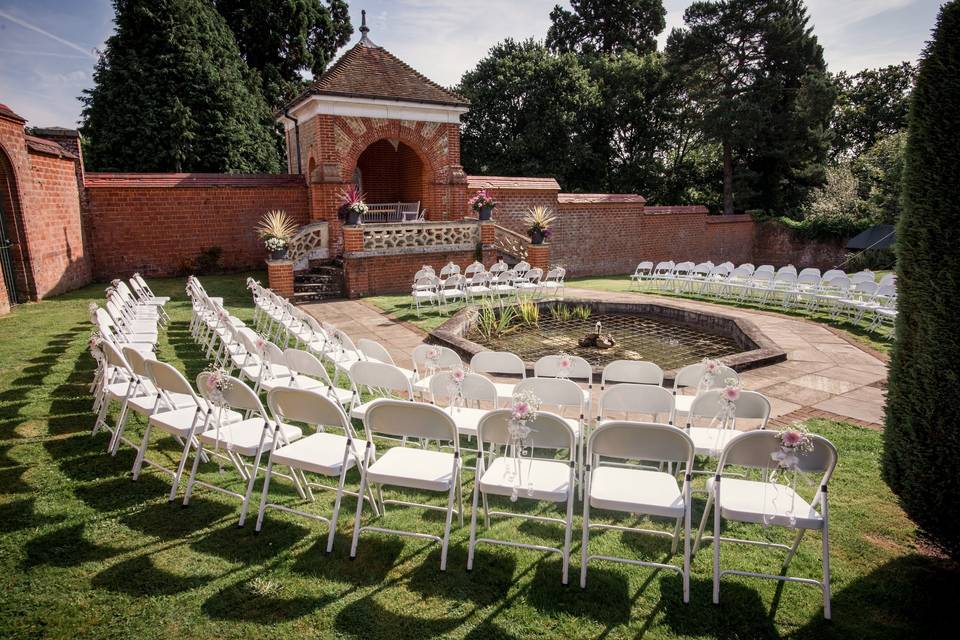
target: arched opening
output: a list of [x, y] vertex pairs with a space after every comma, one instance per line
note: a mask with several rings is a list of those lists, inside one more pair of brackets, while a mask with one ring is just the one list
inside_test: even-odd
[[358, 158], [354, 179], [364, 193], [368, 204], [390, 203], [403, 202], [408, 203], [417, 202], [422, 204], [426, 191], [425, 184], [426, 178], [423, 163], [416, 151], [399, 140], [381, 139], [368, 146]]
[[25, 291], [26, 277], [26, 267], [21, 250], [22, 246], [19, 219], [19, 201], [16, 180], [12, 164], [4, 151], [0, 148], [0, 277], [3, 281], [11, 307], [19, 301], [18, 291]]

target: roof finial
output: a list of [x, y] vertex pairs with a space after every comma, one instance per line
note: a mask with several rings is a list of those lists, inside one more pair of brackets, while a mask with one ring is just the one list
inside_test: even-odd
[[370, 30], [366, 23], [366, 11], [362, 9], [361, 13], [362, 19], [362, 23], [359, 29], [362, 35], [361, 39], [361, 43], [373, 44], [368, 37], [368, 34]]

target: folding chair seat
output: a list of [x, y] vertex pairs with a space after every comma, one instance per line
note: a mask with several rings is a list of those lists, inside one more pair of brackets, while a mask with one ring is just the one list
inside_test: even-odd
[[[501, 409], [487, 413], [478, 425], [477, 462], [477, 479], [474, 488], [467, 570], [472, 571], [476, 545], [481, 543], [502, 545], [560, 554], [562, 558], [562, 583], [567, 584], [568, 579], [577, 465], [577, 435], [562, 417], [546, 412], [538, 412], [536, 418], [530, 421], [530, 434], [524, 443], [530, 450], [531, 457], [520, 457], [509, 427], [512, 417], [512, 409]], [[477, 538], [478, 505], [482, 497], [485, 529], [490, 529], [490, 516], [528, 518], [541, 522], [551, 522], [564, 525], [564, 542], [562, 547], [549, 547], [490, 537]], [[488, 506], [488, 495], [564, 504], [565, 518], [560, 518], [502, 511], [491, 511]], [[494, 458], [488, 465], [484, 457], [486, 445], [492, 449], [505, 446], [509, 455]], [[566, 459], [532, 457], [535, 450], [568, 451]]]
[[[472, 356], [469, 367], [472, 372], [486, 375], [517, 376], [521, 379], [526, 379], [526, 367], [523, 361], [515, 354], [508, 352], [483, 351], [477, 353]], [[516, 383], [493, 381], [499, 400], [509, 402], [513, 396]]]
[[353, 396], [353, 390], [335, 386], [324, 366], [312, 353], [303, 350], [288, 348], [283, 353], [285, 365], [290, 375], [282, 378], [272, 378], [261, 383], [261, 389], [267, 393], [277, 388], [293, 388], [313, 390], [335, 401], [344, 408], [349, 404]]
[[[704, 392], [695, 397], [687, 414], [686, 431], [695, 445], [696, 454], [715, 458], [719, 458], [725, 448], [734, 439], [744, 432], [738, 429], [737, 421], [751, 420], [756, 421], [755, 428], [765, 429], [771, 410], [770, 402], [764, 395], [756, 391], [740, 390], [739, 397], [735, 402], [734, 415], [726, 419], [718, 417], [722, 411], [723, 389], [713, 389]], [[709, 426], [698, 426], [697, 418], [705, 419]]]
[[[327, 523], [329, 529], [326, 550], [328, 554], [332, 549], [343, 494], [359, 497], [360, 494], [345, 489], [346, 475], [349, 470], [362, 465], [362, 453], [355, 431], [340, 405], [331, 399], [313, 390], [278, 388], [268, 394], [268, 404], [274, 417], [274, 428], [290, 421], [314, 426], [316, 432], [288, 444], [277, 437], [273, 438], [263, 486], [255, 531], [261, 531], [266, 509], [273, 508]], [[338, 479], [332, 511], [329, 518], [284, 505], [269, 502], [269, 489], [276, 465], [288, 467], [295, 485], [303, 498], [314, 501], [313, 488], [333, 490], [333, 487], [310, 482], [305, 474], [310, 473]], [[381, 512], [372, 495], [358, 500], [358, 504], [369, 499], [376, 514]], [[342, 433], [331, 433], [325, 429], [337, 428]], [[376, 451], [372, 441], [367, 450]]]
[[[350, 557], [356, 557], [359, 538], [363, 530], [432, 540], [441, 544], [440, 570], [445, 571], [453, 512], [457, 511], [461, 527], [463, 523], [461, 474], [461, 460], [458, 434], [453, 419], [439, 408], [431, 405], [392, 399], [379, 399], [370, 405], [363, 418], [367, 441], [361, 476], [361, 495], [370, 485], [399, 487], [447, 494], [446, 507], [395, 500], [384, 500], [383, 504], [393, 504], [438, 510], [446, 513], [443, 537], [425, 533], [398, 530], [369, 525], [361, 526], [364, 501], [358, 499]], [[373, 447], [373, 438], [375, 433], [397, 438], [449, 442], [452, 448], [451, 452], [396, 446], [378, 456]]]
[[[711, 541], [713, 545], [713, 603], [719, 603], [721, 578], [726, 575], [762, 578], [817, 586], [822, 592], [825, 619], [831, 619], [830, 584], [828, 485], [837, 462], [837, 450], [831, 442], [821, 436], [810, 434], [811, 450], [797, 452], [796, 473], [822, 474], [815, 486], [815, 494], [809, 501], [797, 494], [794, 488], [773, 480], [773, 473], [792, 473], [780, 469], [772, 456], [781, 451], [781, 442], [776, 432], [762, 430], [742, 434], [728, 445], [721, 456], [716, 474], [707, 483], [708, 498], [694, 549], [695, 554], [701, 541]], [[720, 543], [736, 543], [782, 550], [787, 553], [778, 573], [768, 573], [730, 569], [722, 570], [720, 564]], [[821, 580], [786, 575], [787, 571], [807, 530], [821, 531]], [[722, 520], [781, 527], [797, 532], [791, 546], [759, 540], [749, 540], [722, 536]], [[734, 478], [724, 475], [729, 465], [759, 472], [759, 479]], [[712, 509], [714, 517], [714, 536], [702, 536]]]
[[[612, 421], [599, 426], [591, 435], [587, 450], [583, 512], [580, 586], [585, 589], [589, 562], [600, 560], [678, 571], [682, 577], [684, 603], [689, 601], [691, 502], [691, 470], [694, 456], [693, 444], [687, 435], [671, 425], [639, 422]], [[676, 554], [679, 545], [681, 526], [683, 530], [683, 557], [681, 565], [611, 556], [589, 554], [589, 538], [591, 530], [610, 529], [672, 538], [671, 554]], [[666, 518], [676, 521], [673, 533], [659, 530], [591, 523], [591, 508]], [[633, 468], [621, 461], [610, 467], [611, 459], [622, 461], [637, 460], [683, 465], [684, 473], [682, 486], [670, 472]]]

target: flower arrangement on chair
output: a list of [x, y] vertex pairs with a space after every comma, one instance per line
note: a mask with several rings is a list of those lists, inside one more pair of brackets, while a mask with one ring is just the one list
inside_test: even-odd
[[[795, 511], [797, 479], [801, 472], [800, 457], [814, 450], [814, 443], [808, 430], [800, 422], [778, 431], [776, 437], [779, 443], [779, 449], [771, 453], [771, 459], [775, 466], [769, 476], [772, 483], [777, 483], [777, 471], [788, 472], [790, 488], [788, 495], [791, 503], [786, 512], [790, 526], [796, 525], [796, 515]], [[766, 527], [773, 522], [773, 515], [763, 514], [763, 523]], [[781, 496], [778, 491], [771, 499], [771, 503], [775, 505]], [[767, 506], [767, 482], [764, 486], [763, 504]]]
[[265, 247], [270, 251], [272, 259], [281, 259], [285, 257], [288, 245], [296, 232], [297, 228], [284, 210], [274, 210], [264, 213], [256, 230], [259, 237], [264, 240]]
[[473, 197], [467, 201], [472, 210], [476, 212], [480, 220], [487, 220], [491, 219], [493, 209], [496, 207], [497, 203], [488, 193], [485, 189], [477, 192]]
[[[215, 443], [214, 451], [219, 455], [219, 447], [221, 438], [222, 414], [227, 405], [224, 394], [230, 386], [229, 375], [225, 369], [216, 365], [210, 365], [207, 369], [209, 375], [205, 381], [206, 389], [206, 396], [217, 412]], [[219, 475], [223, 475], [222, 460], [218, 455], [217, 462]], [[233, 444], [228, 440], [227, 449], [229, 453], [233, 451]]]
[[340, 190], [339, 196], [341, 200], [341, 205], [338, 211], [338, 215], [340, 219], [350, 225], [360, 224], [362, 221], [362, 217], [369, 209], [365, 201], [366, 195], [359, 191], [355, 184]]
[[698, 384], [697, 394], [711, 389], [714, 385], [716, 381], [716, 377], [720, 371], [721, 365], [720, 361], [716, 359], [704, 358], [702, 362], [704, 367], [704, 371]]
[[[540, 405], [540, 399], [530, 391], [515, 393], [512, 399], [511, 410], [511, 416], [507, 426], [510, 437], [510, 454], [514, 461], [513, 467], [508, 467], [508, 481], [512, 484], [511, 501], [517, 501], [520, 487], [523, 483], [522, 470], [522, 460], [528, 449], [527, 440], [533, 429], [527, 424], [537, 418]], [[527, 479], [528, 495], [532, 495], [532, 484], [529, 479], [532, 471], [532, 452], [531, 450]]]
[[529, 209], [523, 223], [527, 224], [527, 232], [531, 239], [532, 244], [537, 245], [542, 244], [544, 240], [552, 235], [552, 226], [555, 222], [556, 218], [547, 207], [537, 205]]

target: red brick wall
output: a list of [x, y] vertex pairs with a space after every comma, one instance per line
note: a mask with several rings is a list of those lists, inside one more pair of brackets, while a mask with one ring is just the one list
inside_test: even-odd
[[[424, 265], [432, 265], [437, 273], [448, 263], [452, 261], [460, 266], [461, 270], [475, 261], [475, 251], [465, 251], [358, 257], [347, 256], [344, 261], [345, 277], [348, 295], [353, 298], [363, 296], [385, 294], [410, 293], [414, 274]], [[493, 261], [493, 253], [484, 256], [484, 263], [490, 265]]]
[[268, 254], [253, 230], [263, 213], [272, 209], [284, 209], [298, 225], [309, 221], [308, 191], [301, 178], [288, 175], [222, 176], [170, 174], [88, 174], [86, 183], [90, 206], [89, 217], [94, 257], [94, 275], [101, 280], [138, 271], [155, 276], [177, 274], [204, 249], [214, 246], [223, 248], [221, 265], [226, 269], [259, 268]]
[[798, 267], [816, 267], [823, 270], [834, 268], [844, 261], [847, 252], [844, 240], [824, 241], [809, 240], [798, 237], [791, 230], [776, 222], [767, 221], [758, 224], [754, 242], [753, 255], [755, 264], [772, 264], [776, 266], [792, 264]]
[[361, 155], [357, 163], [362, 175], [362, 185], [368, 203], [409, 202], [424, 202], [433, 198], [431, 185], [424, 175], [423, 165], [418, 155], [407, 145], [399, 143], [396, 149], [388, 140], [379, 140], [366, 149]]
[[71, 160], [32, 152], [30, 159], [34, 186], [33, 206], [27, 220], [30, 230], [31, 263], [34, 272], [37, 299], [62, 293], [82, 286], [91, 281], [91, 270], [90, 257], [84, 241], [75, 163]]

